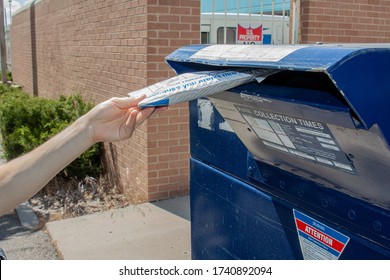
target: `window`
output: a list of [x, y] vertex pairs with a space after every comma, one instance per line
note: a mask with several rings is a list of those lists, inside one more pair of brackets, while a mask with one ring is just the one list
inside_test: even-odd
[[[226, 43], [229, 44], [236, 44], [236, 28], [234, 27], [227, 27], [226, 32]], [[224, 27], [219, 27], [217, 31], [217, 44], [224, 44]]]
[[208, 32], [201, 32], [201, 44], [209, 44], [210, 42], [210, 33]]

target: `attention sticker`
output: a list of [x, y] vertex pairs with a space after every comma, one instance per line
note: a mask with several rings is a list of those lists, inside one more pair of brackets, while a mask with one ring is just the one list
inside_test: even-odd
[[350, 238], [335, 230], [312, 218], [294, 209], [293, 208], [294, 217], [303, 257], [306, 260], [337, 260], [340, 256], [345, 248]]

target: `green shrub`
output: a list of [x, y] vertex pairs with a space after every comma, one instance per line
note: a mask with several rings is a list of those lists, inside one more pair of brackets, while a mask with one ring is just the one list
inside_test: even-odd
[[[0, 87], [0, 131], [2, 135], [2, 145], [6, 159], [9, 160], [26, 153], [30, 151], [61, 131], [78, 118], [90, 110], [94, 106], [90, 103], [84, 102], [80, 94], [76, 94], [68, 97], [62, 96], [57, 100], [53, 100], [30, 96], [19, 89], [6, 88]], [[101, 162], [100, 157], [101, 145], [97, 144], [89, 149], [62, 171], [59, 175], [72, 178], [81, 179], [88, 175], [94, 177], [98, 175], [101, 171]]]

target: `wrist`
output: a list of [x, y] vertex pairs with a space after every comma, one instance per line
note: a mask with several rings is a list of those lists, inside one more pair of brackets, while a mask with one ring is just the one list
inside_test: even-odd
[[95, 140], [94, 133], [93, 122], [90, 117], [89, 119], [88, 113], [75, 121], [76, 129], [81, 137], [90, 146], [98, 142]]

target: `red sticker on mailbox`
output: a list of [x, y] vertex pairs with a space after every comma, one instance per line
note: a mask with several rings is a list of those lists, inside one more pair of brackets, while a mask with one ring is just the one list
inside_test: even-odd
[[350, 238], [343, 234], [310, 217], [294, 209], [293, 211], [298, 235], [301, 248], [304, 259], [315, 260], [334, 260], [339, 258], [346, 246]]

